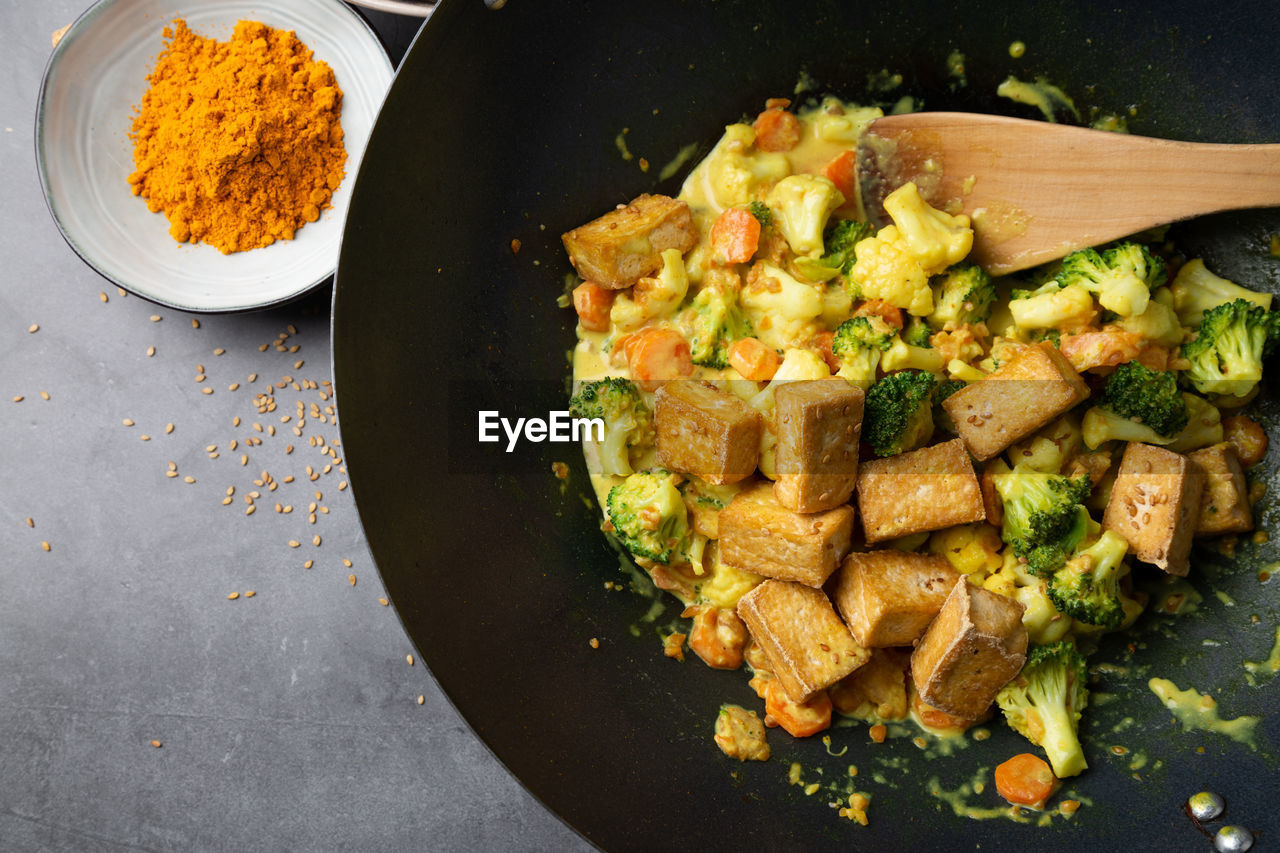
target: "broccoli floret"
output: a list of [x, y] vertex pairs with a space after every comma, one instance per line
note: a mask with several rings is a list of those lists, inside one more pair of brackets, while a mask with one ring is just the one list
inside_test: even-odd
[[1204, 312], [1216, 306], [1238, 299], [1248, 300], [1264, 309], [1270, 310], [1273, 296], [1268, 293], [1259, 293], [1240, 286], [1209, 271], [1201, 259], [1194, 259], [1185, 263], [1179, 270], [1169, 288], [1173, 308], [1182, 324], [1194, 328], [1200, 326]]
[[724, 368], [728, 366], [727, 353], [730, 344], [739, 339], [753, 335], [752, 325], [737, 302], [736, 294], [712, 287], [705, 287], [695, 295], [690, 305], [689, 324], [689, 338], [692, 360], [695, 364], [715, 368]]
[[927, 323], [920, 318], [912, 317], [908, 321], [905, 327], [900, 334], [901, 339], [908, 345], [923, 348], [932, 348], [930, 337], [933, 331]]
[[1245, 299], [1238, 299], [1205, 310], [1197, 338], [1182, 346], [1182, 356], [1191, 363], [1183, 375], [1199, 392], [1243, 398], [1249, 395], [1262, 376], [1262, 358], [1269, 353], [1280, 339], [1280, 312], [1271, 312]]
[[772, 225], [773, 219], [773, 214], [770, 208], [760, 200], [753, 200], [747, 206], [748, 212], [757, 219], [762, 229], [767, 228]]
[[870, 445], [877, 456], [883, 457], [895, 455], [921, 447], [932, 437], [934, 426], [932, 407], [932, 395], [937, 379], [929, 372], [917, 370], [903, 370], [886, 376], [871, 386], [865, 398], [862, 438]]
[[1078, 285], [1097, 295], [1100, 304], [1103, 308], [1125, 317], [1143, 313], [1148, 305], [1151, 290], [1163, 284], [1167, 277], [1167, 271], [1164, 261], [1152, 254], [1146, 246], [1125, 241], [1101, 252], [1091, 248], [1076, 251], [1064, 257], [1056, 277], [1063, 286]]
[[976, 264], [965, 262], [948, 269], [940, 278], [940, 284], [935, 299], [935, 307], [928, 317], [929, 324], [936, 329], [943, 329], [987, 321], [997, 294], [990, 275]]
[[1078, 734], [1079, 719], [1088, 701], [1086, 661], [1072, 641], [1061, 641], [1056, 643], [1031, 647], [1022, 671], [997, 694], [996, 700], [1011, 728], [1044, 749], [1055, 775], [1061, 779], [1076, 775], [1088, 768]]
[[1178, 389], [1176, 376], [1172, 372], [1152, 370], [1137, 361], [1121, 364], [1108, 379], [1100, 400], [1100, 405], [1129, 420], [1149, 427], [1161, 436], [1172, 437], [1186, 427], [1189, 417], [1186, 402]]
[[1181, 394], [1188, 416], [1186, 425], [1171, 437], [1162, 435], [1145, 423], [1139, 423], [1108, 408], [1097, 406], [1088, 409], [1082, 418], [1081, 429], [1085, 445], [1092, 450], [1109, 441], [1133, 441], [1164, 446], [1176, 452], [1186, 452], [1218, 443], [1224, 438], [1220, 411], [1203, 398], [1191, 393]]
[[649, 559], [662, 564], [687, 563], [693, 538], [688, 521], [688, 511], [676, 482], [676, 476], [661, 469], [634, 473], [610, 490], [607, 500], [608, 515], [618, 537], [633, 555]]
[[1013, 548], [1016, 556], [1026, 561], [1028, 571], [1039, 577], [1048, 577], [1061, 567], [1089, 532], [1091, 519], [1084, 504], [1091, 494], [1091, 483], [1087, 474], [1074, 478], [1039, 471], [1020, 463], [1011, 472], [995, 475], [994, 483], [1002, 501], [1004, 513], [1002, 539]]
[[826, 281], [838, 275], [847, 275], [856, 260], [855, 245], [873, 233], [873, 227], [868, 223], [850, 219], [842, 219], [834, 222], [826, 231], [824, 237], [824, 253], [820, 258], [800, 257], [796, 258], [793, 265], [796, 271], [810, 281]]
[[1128, 550], [1126, 539], [1107, 529], [1093, 544], [1075, 553], [1048, 581], [1048, 595], [1059, 611], [1086, 624], [1108, 628], [1116, 628], [1124, 621], [1125, 611], [1118, 585], [1125, 572], [1123, 560]]
[[654, 445], [654, 432], [652, 414], [636, 386], [630, 380], [620, 377], [611, 377], [600, 380], [583, 382], [569, 404], [569, 411], [575, 418], [601, 418], [605, 424], [604, 440], [597, 448], [603, 474], [616, 476], [626, 476], [633, 473], [632, 461]]
[[841, 364], [837, 375], [866, 390], [875, 381], [877, 367], [882, 353], [892, 345], [895, 335], [894, 330], [879, 317], [859, 316], [845, 321], [836, 329], [832, 343], [832, 351]]

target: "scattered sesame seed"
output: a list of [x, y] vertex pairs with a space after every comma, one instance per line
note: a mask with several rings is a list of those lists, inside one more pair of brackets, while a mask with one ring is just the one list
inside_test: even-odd
[[378, 600], [380, 605], [385, 607], [389, 605], [389, 600], [384, 597], [380, 597]]
[[26, 523], [29, 528], [34, 528], [34, 521], [32, 517], [26, 518]]
[[175, 428], [173, 423], [167, 423], [165, 429], [165, 435], [172, 434]]
[[200, 324], [198, 320], [193, 318], [191, 321], [192, 327], [194, 329], [200, 329]]
[[189, 483], [187, 484], [192, 484], [196, 482], [195, 478], [189, 475], [184, 478], [184, 482]]
[[104, 303], [108, 302], [108, 297], [106, 293], [101, 290], [99, 294], [100, 301]]
[[233, 426], [236, 427], [240, 426], [241, 420], [239, 416], [235, 416], [233, 419]]
[[598, 649], [600, 644], [598, 638], [593, 637], [589, 641], [590, 647], [594, 649]]
[[230, 497], [225, 497], [222, 501], [222, 505], [230, 505], [234, 500]]
[[206, 386], [201, 389], [202, 393], [208, 395], [215, 393], [212, 388]]
[[48, 401], [50, 398], [48, 391], [40, 391], [40, 395], [42, 399]]
[[319, 547], [321, 544], [321, 539], [320, 535], [316, 534], [313, 538], [312, 542], [314, 546]]
[[[160, 740], [154, 739], [150, 741], [150, 745], [154, 748], [161, 748], [163, 744]], [[105, 294], [103, 294], [104, 298], [103, 301], [105, 301]]]
[[256, 381], [259, 374], [253, 373], [248, 375], [248, 382], [252, 383]]
[[252, 590], [248, 590], [244, 594], [246, 598], [250, 598], [256, 596], [256, 591]]
[[294, 369], [299, 369], [303, 366], [304, 362], [303, 360], [300, 360], [294, 363]]
[[298, 332], [294, 324], [289, 324], [287, 327], [288, 333], [291, 335], [296, 335]]
[[215, 356], [220, 356], [226, 353], [225, 348], [217, 348], [212, 351]]
[[256, 511], [256, 507], [250, 504], [245, 511], [245, 515], [251, 515]]
[[406, 661], [409, 666], [414, 666], [414, 657], [411, 653], [406, 656]]
[[304, 564], [304, 569], [311, 569], [314, 564], [314, 560], [307, 560]]
[[148, 441], [150, 440], [150, 436], [145, 434], [144, 435], [140, 435], [139, 437], [141, 441]]
[[346, 481], [341, 481], [338, 485], [339, 492], [346, 489], [348, 485]]
[[232, 383], [228, 386], [228, 390], [234, 392], [240, 387], [240, 383]]
[[425, 695], [421, 694], [416, 699], [418, 705], [423, 705], [425, 702]]
[[127, 292], [121, 287], [117, 287], [118, 294], [122, 297], [126, 296]]
[[122, 424], [127, 427], [131, 427], [135, 425], [135, 422], [130, 418], [125, 418], [122, 420]]
[[178, 472], [171, 470], [166, 472], [166, 476], [170, 478], [175, 478], [178, 476]]
[[33, 324], [26, 330], [30, 333], [38, 332], [39, 328], [40, 328], [38, 324]]
[[349, 568], [353, 566], [351, 560], [344, 558], [342, 561], [344, 566]]
[[41, 548], [47, 552], [51, 551], [51, 547], [50, 543], [46, 541], [41, 541]]
[[149, 318], [151, 322], [160, 322], [162, 318], [160, 315], [151, 315]]
[[234, 485], [227, 487], [226, 494], [228, 496], [233, 496], [235, 492], [235, 488]]
[[15, 395], [11, 400], [16, 403], [21, 402], [25, 399], [23, 395]]
[[349, 584], [354, 587], [356, 585], [357, 579], [355, 574], [351, 574], [348, 576]]
[[300, 542], [296, 540], [289, 540], [288, 544], [290, 548], [296, 548], [300, 547]]
[[149, 357], [154, 357], [156, 350], [154, 346], [149, 346], [146, 351], [146, 355]]
[[228, 600], [237, 600], [240, 596], [240, 592], [233, 592], [227, 595]]

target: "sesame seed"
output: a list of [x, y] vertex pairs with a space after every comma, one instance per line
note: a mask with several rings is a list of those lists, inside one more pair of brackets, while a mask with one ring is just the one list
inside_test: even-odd
[[342, 561], [344, 566], [349, 568], [353, 566], [351, 560], [347, 559], [344, 558]]
[[300, 542], [296, 540], [289, 540], [288, 544], [290, 548], [296, 548], [300, 547]]
[[33, 324], [27, 329], [28, 333], [33, 333], [38, 332], [39, 328], [40, 328], [38, 324]]
[[227, 496], [231, 496], [235, 494], [235, 489], [234, 485], [227, 487], [226, 494]]
[[225, 497], [222, 501], [222, 505], [230, 505], [233, 501], [231, 497]]
[[175, 461], [170, 460], [167, 464], [168, 469], [172, 471], [177, 471], [177, 465]]
[[165, 434], [172, 434], [175, 428], [173, 423], [167, 423], [165, 429]]
[[139, 437], [141, 441], [149, 441], [151, 436], [143, 434], [145, 435], [140, 435]]
[[248, 375], [248, 382], [252, 383], [256, 381], [259, 374], [253, 373]]
[[40, 391], [40, 395], [42, 399], [48, 401], [50, 398], [48, 391]]
[[149, 357], [154, 357], [156, 350], [154, 346], [149, 346], [146, 351], [146, 355]]
[[41, 541], [41, 548], [47, 552], [51, 551], [51, 545], [46, 541]]
[[355, 574], [350, 574], [348, 578], [350, 585], [354, 587], [357, 581]]
[[184, 482], [189, 483], [187, 484], [192, 484], [196, 482], [195, 478], [189, 475], [184, 478]]
[[304, 360], [300, 360], [294, 363], [294, 369], [300, 369], [304, 364]]
[[254, 597], [256, 595], [256, 591], [252, 590], [245, 591], [245, 597], [248, 598]]
[[311, 569], [314, 564], [314, 560], [307, 560], [304, 564], [304, 569]]
[[214, 393], [213, 389], [210, 387], [205, 387], [201, 389], [202, 393], [206, 395], [210, 395]]
[[233, 592], [227, 595], [228, 600], [237, 600], [240, 596], [240, 592]]
[[288, 333], [291, 335], [296, 335], [298, 332], [294, 324], [289, 324], [287, 327]]
[[385, 607], [389, 605], [389, 601], [384, 597], [380, 597], [378, 600], [380, 605]]
[[12, 401], [16, 403], [21, 402], [25, 399], [23, 395], [17, 395], [12, 398]]
[[256, 507], [250, 504], [245, 511], [245, 515], [251, 515], [256, 511]]
[[313, 541], [313, 546], [319, 547], [321, 544], [321, 539], [320, 535], [316, 534], [313, 538], [312, 543]]
[[[154, 748], [162, 748], [162, 742], [156, 739], [150, 740], [150, 745]], [[104, 300], [105, 302], [105, 294], [103, 294]]]
[[118, 294], [122, 297], [126, 296], [127, 292], [121, 287], [117, 287]]
[[598, 649], [600, 644], [598, 638], [592, 637], [589, 642], [590, 647], [594, 649]]
[[166, 472], [166, 476], [170, 478], [175, 478], [178, 476], [178, 472], [170, 470]]
[[225, 348], [217, 348], [212, 351], [215, 356], [220, 356], [226, 353]]
[[228, 387], [228, 391], [236, 391], [240, 387], [240, 383], [231, 383]]
[[130, 418], [125, 418], [122, 420], [122, 424], [127, 427], [131, 427], [135, 425], [135, 422]]
[[242, 421], [238, 415], [233, 418], [233, 426], [238, 427]]
[[100, 301], [104, 303], [108, 302], [108, 295], [104, 292], [100, 291], [99, 295]]
[[285, 505], [283, 512], [286, 514], [292, 513], [293, 509], [292, 505]]
[[200, 324], [198, 320], [193, 318], [191, 321], [192, 327], [194, 329], [200, 329]]
[[160, 322], [162, 319], [160, 315], [151, 315], [149, 319], [152, 322]]
[[423, 705], [425, 702], [425, 695], [421, 694], [416, 699], [418, 705]]
[[34, 521], [32, 517], [26, 518], [26, 523], [29, 528], [34, 528]]
[[406, 661], [409, 666], [414, 666], [414, 657], [411, 653], [406, 656]]

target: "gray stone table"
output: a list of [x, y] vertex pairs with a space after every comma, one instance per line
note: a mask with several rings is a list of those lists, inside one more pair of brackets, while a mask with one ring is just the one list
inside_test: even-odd
[[[584, 850], [590, 847], [531, 797], [469, 730], [420, 663], [406, 661], [413, 648], [383, 594], [345, 479], [330, 393], [329, 288], [288, 307], [249, 315], [196, 317], [126, 296], [83, 264], [63, 242], [42, 200], [33, 155], [33, 113], [52, 33], [83, 12], [87, 0], [8, 0], [0, 5], [0, 463], [0, 850], [112, 851], [129, 850]], [[370, 14], [398, 60], [418, 22]], [[254, 401], [272, 392], [277, 411], [263, 414]], [[307, 417], [300, 436], [293, 432], [299, 405]], [[260, 492], [251, 516], [244, 496]], [[254, 484], [266, 471], [277, 488]]]

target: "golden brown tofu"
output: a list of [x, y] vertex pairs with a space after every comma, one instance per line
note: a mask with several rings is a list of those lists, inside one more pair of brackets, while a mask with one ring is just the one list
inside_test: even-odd
[[906, 718], [908, 709], [908, 697], [906, 673], [910, 666], [910, 652], [904, 649], [892, 648], [872, 648], [869, 660], [852, 673], [830, 687], [828, 691], [833, 706], [839, 713], [864, 719], [897, 720]]
[[876, 551], [849, 554], [843, 562], [832, 597], [837, 608], [858, 643], [866, 647], [911, 646], [920, 638], [938, 613], [960, 575], [945, 557], [887, 549]]
[[1023, 605], [1013, 599], [971, 584], [961, 577], [951, 590], [942, 608], [913, 652], [911, 662], [913, 681], [921, 699], [929, 705], [950, 715], [968, 720], [976, 719], [985, 712], [1001, 688], [1020, 671], [1025, 661], [1028, 636], [1022, 623]]
[[573, 266], [584, 279], [609, 289], [621, 289], [632, 286], [642, 277], [652, 274], [662, 267], [661, 252], [672, 247], [687, 253], [696, 243], [699, 235], [686, 202], [661, 195], [643, 194], [630, 203], [562, 235], [562, 240]]
[[775, 395], [775, 421], [777, 436], [775, 456], [776, 483], [774, 489], [778, 502], [795, 512], [810, 513], [832, 509], [848, 502], [856, 485], [864, 395], [860, 388], [837, 378], [826, 380], [796, 381], [779, 386]]
[[767, 659], [770, 668], [792, 701], [803, 702], [860, 667], [869, 659], [871, 653], [856, 643], [822, 590], [799, 584], [769, 579], [744, 595], [737, 606], [738, 613]]
[[1213, 536], [1231, 533], [1241, 533], [1253, 530], [1254, 525], [1245, 476], [1234, 448], [1227, 442], [1188, 453], [1188, 457], [1204, 469], [1206, 477], [1196, 529], [1196, 536]]
[[984, 520], [986, 516], [982, 492], [969, 455], [961, 438], [896, 456], [864, 462], [860, 467], [858, 478], [857, 501], [867, 544], [872, 544], [916, 533], [937, 530], [959, 524]]
[[654, 419], [659, 463], [673, 470], [695, 475], [712, 484], [734, 483], [748, 478], [756, 469], [763, 426], [761, 415], [740, 398], [696, 381], [674, 381], [663, 384], [655, 394]]
[[1048, 342], [1024, 347], [985, 379], [970, 384], [951, 395], [942, 404], [973, 456], [979, 461], [990, 459], [1012, 444], [1026, 437], [1087, 398], [1089, 391], [1083, 380], [1062, 354]]
[[770, 483], [758, 483], [740, 492], [720, 514], [718, 522], [720, 558], [724, 564], [771, 578], [820, 587], [835, 570], [849, 549], [855, 512], [848, 504], [821, 513], [809, 514], [796, 513], [778, 504]]
[[1199, 516], [1201, 498], [1205, 483], [1204, 469], [1186, 456], [1161, 448], [1131, 441], [1126, 446], [1103, 517], [1103, 527], [1114, 531], [1128, 541], [1131, 551], [1138, 559], [1155, 565], [1170, 574], [1184, 576], [1189, 572], [1189, 555]]

